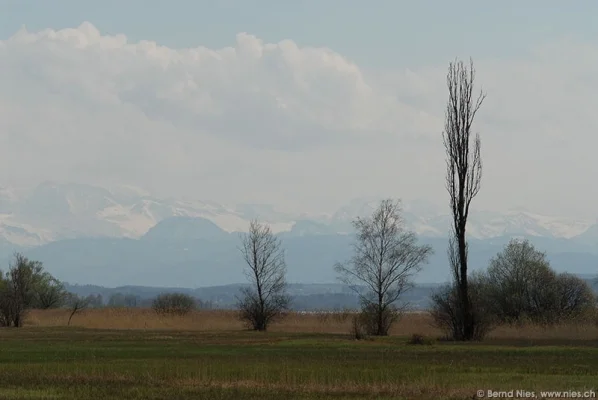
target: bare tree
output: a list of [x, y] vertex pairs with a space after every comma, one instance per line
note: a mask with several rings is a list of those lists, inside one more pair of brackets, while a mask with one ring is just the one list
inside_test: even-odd
[[471, 306], [468, 285], [468, 248], [466, 238], [466, 227], [471, 200], [479, 193], [482, 174], [481, 144], [479, 133], [471, 143], [471, 132], [474, 119], [485, 98], [483, 91], [474, 99], [475, 70], [471, 59], [469, 69], [461, 60], [449, 63], [447, 78], [447, 83], [449, 94], [445, 116], [445, 128], [443, 134], [443, 140], [447, 157], [446, 162], [447, 166], [446, 185], [450, 198], [450, 206], [452, 213], [452, 229], [449, 245], [449, 257], [460, 304], [458, 321], [461, 327], [455, 330], [457, 340], [472, 340], [474, 336], [475, 322]]
[[242, 295], [239, 299], [240, 318], [251, 326], [254, 330], [263, 331], [267, 330], [269, 324], [278, 318], [282, 317], [289, 307], [290, 298], [286, 293], [286, 283], [285, 279], [286, 269], [284, 254], [280, 241], [273, 234], [269, 226], [261, 224], [254, 219], [250, 224], [249, 231], [242, 239], [242, 246], [240, 250], [247, 265], [246, 275], [251, 283], [250, 287], [242, 289]]
[[67, 326], [70, 326], [71, 321], [74, 315], [79, 312], [87, 309], [91, 301], [92, 296], [82, 297], [76, 294], [70, 293], [67, 302], [69, 306], [70, 310], [70, 314], [68, 319]]
[[[335, 268], [341, 280], [352, 287], [359, 296], [362, 304], [362, 319], [368, 334], [386, 336], [392, 324], [398, 317], [397, 302], [405, 291], [412, 287], [412, 277], [421, 270], [421, 265], [426, 262], [433, 249], [428, 245], [418, 246], [416, 234], [406, 229], [401, 214], [400, 203], [388, 199], [382, 201], [371, 217], [364, 218], [358, 217], [353, 223], [358, 235], [354, 247], [354, 255], [349, 262], [336, 264]], [[359, 289], [360, 285], [365, 287], [366, 291]]]

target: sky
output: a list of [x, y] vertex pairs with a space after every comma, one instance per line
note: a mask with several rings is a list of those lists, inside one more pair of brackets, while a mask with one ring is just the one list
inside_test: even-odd
[[487, 95], [473, 128], [481, 136], [484, 171], [481, 190], [474, 207], [500, 211], [517, 207], [548, 215], [596, 219], [598, 159], [594, 156], [598, 148], [598, 26], [592, 19], [598, 12], [598, 1], [525, 1], [486, 2], [306, 0], [300, 2], [221, 0], [120, 1], [54, 0], [0, 0], [0, 186], [29, 186], [47, 180], [105, 185], [126, 184], [143, 187], [160, 196], [187, 197], [226, 203], [266, 203], [294, 211], [329, 212], [357, 197], [392, 197], [412, 201], [420, 198], [448, 208], [448, 195], [444, 187], [445, 159], [442, 142], [448, 62], [458, 59], [475, 61], [477, 88]]

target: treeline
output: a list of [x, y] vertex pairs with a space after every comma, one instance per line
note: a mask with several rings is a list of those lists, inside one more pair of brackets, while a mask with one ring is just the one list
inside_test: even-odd
[[[116, 288], [108, 288], [90, 285], [71, 285], [67, 283], [64, 287], [69, 291], [86, 297], [92, 295], [99, 299], [98, 304], [105, 307], [111, 305], [115, 307], [129, 307], [138, 307], [142, 308], [151, 307], [151, 303], [155, 297], [162, 293], [169, 292], [185, 293], [201, 301], [205, 308], [218, 309], [230, 309], [236, 307], [239, 288], [244, 285], [229, 285], [218, 287], [209, 287], [192, 289], [188, 288], [167, 288], [124, 286]], [[318, 311], [323, 309], [330, 310], [350, 308], [354, 309], [359, 307], [357, 296], [349, 289], [345, 287], [343, 292], [336, 283], [329, 288], [325, 285], [297, 284], [288, 284], [288, 290], [292, 298], [292, 311]], [[430, 287], [418, 288], [409, 294], [413, 303], [420, 309], [427, 309]]]
[[[159, 294], [154, 297], [143, 297], [137, 294], [125, 293], [118, 292], [112, 294], [105, 300], [101, 293], [96, 293], [83, 297], [88, 300], [88, 308], [100, 308], [104, 307], [111, 308], [151, 308], [156, 299], [161, 295]], [[213, 302], [205, 301], [197, 297], [186, 294], [187, 297], [194, 299], [195, 307], [199, 309], [210, 309], [214, 308]]]
[[76, 313], [88, 308], [113, 307], [151, 307], [159, 314], [170, 314], [183, 315], [195, 309], [211, 308], [211, 304], [185, 294], [177, 293], [163, 293], [152, 299], [142, 299], [138, 296], [118, 293], [112, 295], [105, 304], [100, 294], [93, 294], [83, 297], [66, 290], [65, 285], [45, 270], [42, 263], [38, 261], [31, 260], [17, 252], [6, 273], [0, 270], [0, 326], [7, 327], [21, 327], [28, 311], [32, 309], [51, 309], [62, 308], [70, 310], [67, 324], [69, 324]]

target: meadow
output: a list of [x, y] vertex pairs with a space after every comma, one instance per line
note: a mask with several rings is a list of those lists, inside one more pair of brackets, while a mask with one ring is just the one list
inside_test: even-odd
[[[68, 312], [64, 310], [30, 311], [24, 328], [8, 328], [0, 330], [0, 399], [338, 399], [473, 399], [478, 390], [523, 390], [534, 392], [539, 399], [541, 391], [598, 391], [598, 327], [594, 325], [569, 325], [546, 328], [537, 326], [499, 327], [483, 342], [466, 344], [437, 340], [442, 334], [433, 327], [427, 313], [408, 314], [394, 327], [389, 337], [356, 341], [350, 338], [350, 314], [292, 314], [265, 333], [247, 331], [232, 311], [198, 311], [186, 316], [159, 316], [147, 309], [99, 309], [85, 311], [74, 316], [71, 326], [67, 327]], [[413, 334], [426, 337], [422, 344], [410, 344]]]

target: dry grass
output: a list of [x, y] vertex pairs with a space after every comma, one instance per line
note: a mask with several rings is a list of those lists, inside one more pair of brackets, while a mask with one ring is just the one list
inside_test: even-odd
[[[88, 309], [76, 314], [71, 321], [71, 326], [92, 329], [126, 330], [131, 329], [164, 330], [189, 331], [226, 331], [243, 329], [242, 323], [236, 319], [236, 313], [232, 311], [196, 311], [184, 316], [177, 316], [159, 315], [154, 310], [147, 308], [104, 308], [100, 309]], [[52, 310], [31, 310], [26, 317], [25, 326], [49, 327], [65, 326], [68, 320], [69, 310], [56, 309]]]
[[[189, 331], [232, 331], [245, 329], [244, 325], [238, 320], [236, 311], [222, 310], [213, 310], [197, 311], [185, 316], [160, 316], [150, 309], [126, 308], [117, 309], [105, 308], [85, 310], [74, 316], [71, 325], [77, 327], [92, 329], [101, 329], [124, 330], [131, 329]], [[573, 341], [596, 340], [598, 336], [598, 325], [587, 323], [585, 324], [571, 324], [546, 327], [528, 324], [521, 326], [501, 326], [492, 331], [488, 338], [493, 341], [510, 340], [519, 340], [532, 341], [536, 340]], [[270, 332], [348, 334], [351, 328], [351, 313], [347, 311], [334, 314], [330, 313], [317, 313], [311, 314], [291, 313], [283, 320], [271, 326]], [[431, 316], [426, 313], [408, 313], [390, 331], [391, 336], [399, 336], [410, 337], [417, 334], [430, 338], [439, 338], [443, 334], [433, 326]], [[27, 315], [26, 326], [47, 327], [65, 326], [69, 315], [68, 310], [33, 310]]]

